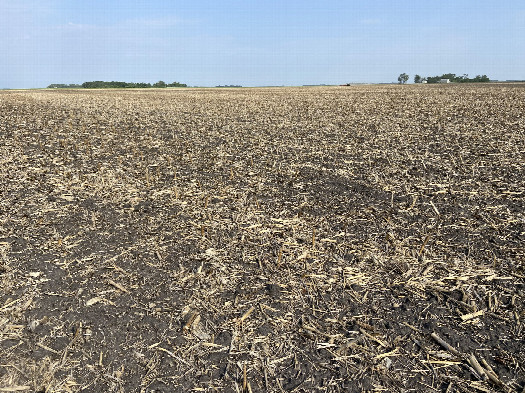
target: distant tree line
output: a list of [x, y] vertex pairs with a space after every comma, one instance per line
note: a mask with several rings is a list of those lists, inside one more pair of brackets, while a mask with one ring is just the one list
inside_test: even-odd
[[83, 86], [76, 84], [52, 84], [47, 87], [48, 88], [80, 88]]
[[220, 88], [240, 88], [243, 86], [239, 85], [218, 85], [215, 87]]
[[425, 83], [425, 81], [430, 84], [434, 83], [438, 83], [442, 79], [447, 79], [451, 82], [458, 83], [477, 83], [490, 82], [490, 78], [485, 75], [478, 75], [473, 78], [469, 78], [468, 73], [461, 76], [456, 76], [458, 75], [451, 73], [447, 73], [449, 74], [444, 74], [440, 76], [426, 77], [424, 78], [419, 75], [415, 75], [414, 79], [414, 83]]
[[159, 81], [153, 84], [149, 83], [134, 83], [114, 81], [109, 82], [105, 81], [93, 81], [89, 82], [85, 82], [81, 85], [75, 84], [52, 84], [47, 87], [50, 88], [87, 88], [91, 89], [102, 88], [156, 88], [179, 87], [187, 87], [187, 85], [179, 82], [167, 83], [163, 81]]
[[187, 87], [187, 85], [182, 83], [176, 82], [171, 83], [167, 84], [167, 83], [163, 81], [159, 81], [153, 84], [141, 82], [140, 83], [111, 81], [112, 82], [98, 81], [94, 81], [90, 82], [85, 82], [80, 86], [83, 88], [88, 88], [92, 89], [101, 88], [156, 88], [179, 87]]

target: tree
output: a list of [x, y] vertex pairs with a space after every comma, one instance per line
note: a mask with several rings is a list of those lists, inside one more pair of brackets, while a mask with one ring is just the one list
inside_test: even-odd
[[471, 81], [476, 82], [488, 82], [491, 80], [485, 75], [478, 75]]
[[456, 74], [452, 73], [446, 73], [448, 74], [444, 74], [439, 78], [442, 79], [448, 79], [452, 82], [455, 82], [456, 80]]
[[80, 88], [83, 86], [76, 84], [51, 84], [46, 88], [55, 88], [53, 89], [62, 88]]
[[168, 83], [167, 87], [187, 87], [187, 85], [183, 83], [178, 82], [174, 82], [169, 84]]
[[404, 84], [408, 81], [409, 77], [410, 76], [405, 73], [403, 73], [399, 75], [398, 80], [399, 84]]
[[158, 88], [166, 88], [167, 86], [167, 84], [163, 81], [159, 81], [155, 83], [154, 82], [153, 87]]
[[420, 83], [422, 82], [422, 78], [421, 76], [416, 74], [414, 78], [414, 83]]

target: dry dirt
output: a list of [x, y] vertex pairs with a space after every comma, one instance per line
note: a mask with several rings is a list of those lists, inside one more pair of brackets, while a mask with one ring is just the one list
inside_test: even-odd
[[444, 392], [524, 392], [525, 383], [525, 85], [492, 84], [461, 86], [378, 86], [258, 89], [98, 90], [0, 91], [0, 392]]

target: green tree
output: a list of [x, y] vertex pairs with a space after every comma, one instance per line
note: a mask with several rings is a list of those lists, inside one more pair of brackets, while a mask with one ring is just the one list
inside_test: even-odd
[[408, 81], [409, 77], [409, 75], [405, 73], [403, 73], [399, 75], [398, 80], [399, 84], [404, 84]]
[[491, 80], [485, 75], [478, 75], [473, 79], [471, 80], [474, 82], [488, 82]]
[[422, 77], [420, 75], [416, 74], [414, 78], [414, 83], [421, 83], [422, 81]]
[[167, 84], [163, 81], [159, 81], [155, 83], [154, 82], [153, 87], [158, 88], [166, 88], [167, 86]]
[[187, 87], [187, 85], [183, 83], [175, 82], [169, 84], [166, 86], [171, 87]]

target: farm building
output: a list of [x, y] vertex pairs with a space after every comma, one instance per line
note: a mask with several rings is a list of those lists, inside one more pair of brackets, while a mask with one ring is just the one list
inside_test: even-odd
[[450, 83], [450, 79], [441, 79], [437, 82], [440, 83]]

